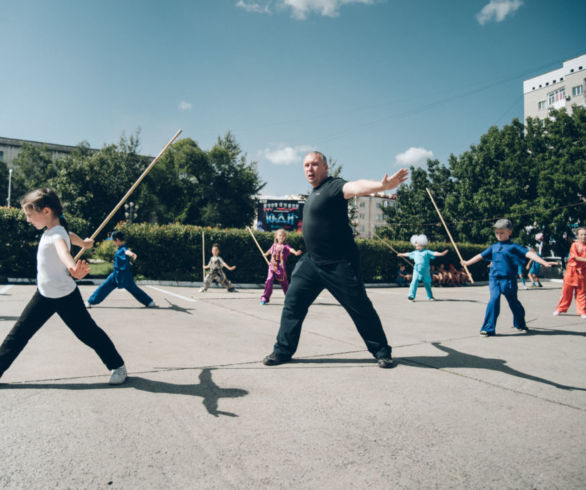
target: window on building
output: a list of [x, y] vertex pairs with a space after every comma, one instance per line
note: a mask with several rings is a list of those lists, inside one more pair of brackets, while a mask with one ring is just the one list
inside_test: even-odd
[[360, 206], [358, 207], [364, 208], [366, 203], [363, 201], [361, 203], [360, 201]]
[[0, 151], [0, 162], [3, 162], [3, 151]]
[[579, 85], [572, 88], [572, 96], [578, 96], [583, 94], [583, 85]]
[[540, 110], [545, 109], [546, 105], [546, 101], [544, 99], [543, 101], [539, 101], [538, 104], [538, 109]]
[[553, 105], [558, 102], [563, 101], [565, 98], [565, 88], [561, 88], [557, 90], [548, 94], [548, 105]]
[[360, 213], [359, 215], [360, 219], [365, 219], [365, 215], [364, 213]]

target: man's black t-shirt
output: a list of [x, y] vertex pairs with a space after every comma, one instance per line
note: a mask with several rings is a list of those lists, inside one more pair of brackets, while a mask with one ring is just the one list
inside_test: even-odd
[[348, 203], [344, 197], [342, 189], [346, 181], [340, 178], [328, 177], [309, 195], [303, 210], [303, 236], [307, 251], [312, 260], [317, 264], [324, 265], [342, 262], [347, 260], [353, 263], [358, 254], [348, 216]]

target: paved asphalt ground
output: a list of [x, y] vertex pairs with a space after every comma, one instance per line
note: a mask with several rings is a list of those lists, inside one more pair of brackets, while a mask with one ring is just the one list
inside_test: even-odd
[[[566, 489], [586, 487], [586, 321], [574, 314], [552, 317], [562, 284], [548, 281], [543, 289], [520, 291], [531, 332], [525, 335], [511, 329], [512, 317], [504, 299], [495, 338], [481, 338], [478, 333], [488, 296], [487, 286], [435, 289], [436, 303], [419, 298], [413, 305], [406, 300], [406, 289], [369, 289], [369, 294], [383, 321], [397, 366], [388, 370], [378, 368], [366, 350], [345, 311], [326, 292], [319, 297], [306, 319], [298, 352], [293, 363], [265, 368], [260, 360], [272, 350], [284, 297], [278, 290], [269, 306], [259, 306], [260, 290], [245, 289], [233, 294], [215, 288], [202, 295], [196, 288], [159, 286], [145, 288], [161, 307], [156, 310], [143, 309], [126, 291], [116, 290], [102, 305], [91, 309], [91, 314], [112, 338], [130, 370], [127, 383], [116, 388], [107, 385], [108, 373], [95, 354], [76, 339], [56, 316], [34, 337], [0, 382], [0, 488], [178, 489], [191, 488], [477, 488]], [[0, 335], [3, 339], [34, 292], [34, 286], [0, 286]], [[87, 299], [94, 286], [81, 286], [82, 294]]]

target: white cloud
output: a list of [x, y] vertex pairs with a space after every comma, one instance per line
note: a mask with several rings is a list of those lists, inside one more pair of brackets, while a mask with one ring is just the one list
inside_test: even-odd
[[238, 1], [235, 6], [243, 9], [248, 12], [270, 14], [271, 12], [269, 6], [271, 2], [266, 0], [263, 4], [255, 1], [251, 1], [239, 0]]
[[274, 3], [276, 8], [283, 9], [290, 9], [293, 17], [300, 20], [306, 19], [308, 15], [314, 12], [323, 16], [334, 17], [338, 16], [340, 8], [344, 5], [351, 4], [363, 4], [367, 5], [374, 4], [376, 0], [238, 0], [235, 6], [241, 8], [249, 12], [271, 14], [272, 12], [271, 8]]
[[396, 155], [395, 159], [397, 164], [400, 166], [413, 166], [415, 167], [424, 165], [428, 159], [433, 159], [433, 153], [431, 150], [427, 150], [423, 148], [411, 147], [404, 152]]
[[523, 0], [491, 0], [488, 4], [484, 6], [480, 12], [476, 16], [476, 17], [481, 26], [493, 20], [496, 22], [502, 22], [508, 15], [513, 13], [523, 5]]
[[352, 4], [356, 3], [361, 4], [373, 4], [375, 0], [282, 0], [282, 4], [292, 9], [292, 13], [295, 18], [302, 20], [306, 18], [309, 13], [316, 12], [324, 16], [334, 17], [338, 16], [340, 7], [347, 4]]
[[178, 109], [182, 111], [191, 110], [192, 108], [192, 104], [186, 101], [181, 101], [178, 106]]
[[312, 147], [304, 145], [298, 146], [280, 146], [275, 149], [267, 148], [258, 152], [260, 155], [270, 162], [276, 165], [289, 165], [301, 163], [305, 154], [312, 150]]

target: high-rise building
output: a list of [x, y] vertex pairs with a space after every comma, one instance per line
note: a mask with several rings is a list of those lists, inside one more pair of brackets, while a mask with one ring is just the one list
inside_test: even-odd
[[565, 108], [571, 114], [573, 105], [586, 106], [585, 92], [586, 86], [586, 54], [563, 62], [562, 67], [552, 71], [534, 77], [523, 82], [524, 100], [524, 116], [525, 122], [528, 117], [543, 119], [547, 118], [551, 109], [558, 109]]

